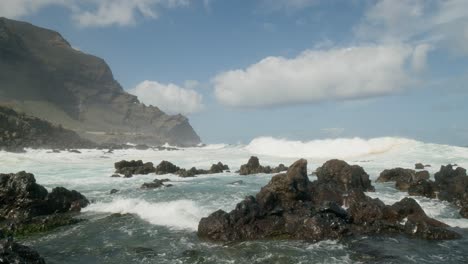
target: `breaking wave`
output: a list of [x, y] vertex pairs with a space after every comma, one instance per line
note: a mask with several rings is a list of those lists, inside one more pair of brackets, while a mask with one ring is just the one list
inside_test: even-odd
[[174, 229], [183, 230], [181, 229], [197, 230], [198, 223], [201, 218], [207, 214], [207, 212], [198, 206], [194, 201], [188, 200], [180, 200], [165, 202], [151, 203], [141, 199], [116, 199], [108, 203], [97, 203], [89, 206], [83, 211], [89, 211], [105, 213], [119, 213], [124, 214], [128, 213], [137, 215], [142, 219], [152, 224], [164, 226]]
[[294, 141], [283, 139], [279, 139], [271, 137], [259, 137], [251, 141], [245, 148], [253, 154], [291, 158], [295, 157], [318, 158], [352, 158], [385, 153], [398, 148], [414, 146], [420, 142], [411, 139], [390, 137], [385, 137], [369, 139], [355, 138], [349, 138], [327, 139], [307, 141]]

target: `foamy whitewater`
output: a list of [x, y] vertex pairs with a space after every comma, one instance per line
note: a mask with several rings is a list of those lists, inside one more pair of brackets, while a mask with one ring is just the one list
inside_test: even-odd
[[[416, 162], [432, 165], [428, 169], [432, 176], [442, 165], [453, 164], [468, 168], [468, 148], [426, 143], [404, 138], [344, 139], [316, 140], [305, 142], [264, 137], [255, 139], [249, 145], [212, 145], [196, 148], [187, 148], [175, 151], [135, 150], [117, 150], [110, 154], [100, 150], [81, 150], [82, 154], [65, 152], [52, 154], [47, 150], [29, 150], [24, 154], [0, 152], [0, 168], [3, 173], [25, 170], [34, 174], [38, 183], [50, 188], [61, 186], [79, 191], [92, 200], [92, 204], [84, 210], [82, 217], [88, 220], [73, 226], [60, 228], [52, 232], [31, 237], [21, 241], [37, 249], [48, 263], [352, 263], [356, 262], [415, 263], [468, 263], [468, 233], [468, 219], [461, 219], [456, 208], [445, 202], [420, 197], [416, 198], [428, 215], [455, 227], [465, 237], [459, 240], [438, 242], [409, 239], [404, 236], [361, 238], [346, 243], [327, 241], [313, 244], [301, 241], [257, 241], [223, 244], [200, 241], [196, 235], [199, 219], [218, 209], [229, 211], [246, 196], [255, 194], [274, 176], [268, 174], [241, 176], [234, 172], [253, 155], [258, 156], [262, 165], [290, 164], [300, 158], [306, 158], [309, 163], [308, 168], [310, 173], [328, 159], [337, 158], [362, 166], [374, 181], [382, 170], [396, 167], [413, 168]], [[132, 178], [110, 178], [114, 171], [114, 162], [123, 160], [140, 159], [157, 164], [164, 159], [184, 168], [194, 167], [205, 169], [220, 161], [230, 166], [232, 172], [210, 175], [202, 175], [195, 178], [180, 178], [174, 175], [137, 175]], [[398, 192], [391, 183], [373, 183], [377, 192], [367, 194], [391, 204], [406, 196], [404, 192]], [[139, 190], [140, 184], [156, 179], [169, 178], [174, 187], [152, 190]], [[120, 190], [117, 194], [109, 195], [111, 188]], [[118, 217], [115, 213], [125, 214]]]

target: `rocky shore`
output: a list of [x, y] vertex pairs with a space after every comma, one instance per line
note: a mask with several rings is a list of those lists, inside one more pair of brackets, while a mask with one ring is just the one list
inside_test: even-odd
[[202, 239], [214, 241], [234, 241], [268, 239], [301, 239], [310, 241], [333, 240], [364, 235], [391, 235], [402, 234], [412, 237], [433, 240], [455, 239], [461, 236], [457, 233], [451, 230], [446, 224], [429, 217], [414, 199], [406, 198], [392, 205], [385, 205], [381, 200], [369, 198], [364, 192], [374, 191], [367, 173], [359, 166], [352, 166], [343, 161], [337, 160], [330, 160], [317, 170], [317, 180], [311, 182], [307, 175], [307, 160], [301, 159], [292, 164], [286, 173], [276, 175], [271, 180], [256, 196], [248, 196], [229, 213], [219, 210], [200, 220], [198, 228], [198, 236]]
[[429, 198], [436, 198], [440, 200], [449, 202], [460, 208], [459, 214], [463, 217], [468, 219], [468, 177], [466, 171], [464, 168], [449, 164], [445, 166], [441, 166], [440, 170], [434, 175], [434, 181], [430, 180], [430, 174], [426, 171], [416, 171], [408, 169], [397, 168], [383, 171], [377, 181], [380, 182], [394, 182], [397, 189], [401, 191], [407, 191], [410, 196], [423, 196]]

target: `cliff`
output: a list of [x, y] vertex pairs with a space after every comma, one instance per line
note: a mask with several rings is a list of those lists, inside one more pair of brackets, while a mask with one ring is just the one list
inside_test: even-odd
[[156, 107], [146, 106], [138, 101], [136, 97], [125, 92], [119, 83], [115, 80], [109, 67], [103, 59], [84, 53], [73, 48], [59, 33], [23, 22], [0, 18], [0, 104], [14, 108], [14, 109], [75, 131], [81, 136], [97, 143], [124, 143], [129, 142], [153, 145], [168, 143], [172, 145], [191, 146], [200, 143], [200, 139], [189, 123], [188, 119], [181, 115], [168, 115]]

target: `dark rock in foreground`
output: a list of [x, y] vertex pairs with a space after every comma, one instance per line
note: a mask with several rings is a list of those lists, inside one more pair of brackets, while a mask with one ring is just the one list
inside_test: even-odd
[[11, 264], [45, 264], [44, 259], [40, 256], [38, 252], [26, 246], [17, 243], [9, 239], [2, 239], [0, 242], [0, 263]]
[[260, 165], [260, 163], [258, 157], [254, 156], [250, 157], [247, 163], [248, 164], [241, 165], [239, 172], [240, 175], [247, 175], [265, 173], [277, 173], [288, 170], [287, 169], [287, 167], [282, 164], [275, 168], [271, 168], [270, 166], [264, 166]]
[[73, 218], [74, 214], [89, 204], [89, 201], [79, 192], [61, 187], [54, 188], [50, 193], [42, 186], [36, 183], [34, 175], [23, 171], [15, 174], [0, 174], [0, 219], [0, 226], [5, 233], [12, 234], [28, 234], [36, 232], [46, 231], [59, 226], [76, 223], [78, 220]]
[[[337, 239], [357, 235], [394, 234], [405, 234], [409, 236], [427, 239], [451, 239], [460, 238], [459, 234], [447, 229], [447, 225], [428, 217], [416, 201], [410, 198], [406, 198], [390, 206], [377, 199], [373, 199], [365, 195], [362, 190], [373, 190], [364, 171], [358, 166], [350, 166], [344, 162], [335, 160], [325, 163], [319, 171], [320, 179], [311, 183], [307, 175], [307, 161], [302, 159], [290, 166], [287, 173], [275, 175], [271, 180], [256, 196], [248, 196], [229, 213], [219, 210], [204, 218], [199, 222], [198, 233], [199, 238], [215, 241], [231, 241], [265, 239], [302, 239], [314, 241], [329, 239]], [[342, 207], [343, 203], [348, 206], [347, 211]]]
[[115, 163], [114, 166], [116, 170], [115, 172], [121, 174], [125, 175], [127, 177], [136, 174], [147, 174], [156, 172], [156, 168], [152, 165], [154, 164], [150, 162], [143, 163], [143, 161], [141, 160], [133, 160], [129, 161], [123, 160]]

